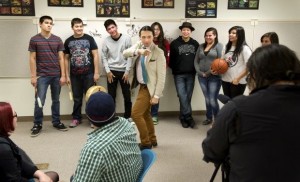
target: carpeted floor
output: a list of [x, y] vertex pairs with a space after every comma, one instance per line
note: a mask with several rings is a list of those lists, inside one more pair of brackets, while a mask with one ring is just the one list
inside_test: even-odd
[[[206, 133], [210, 126], [205, 126], [201, 125], [201, 121], [205, 119], [204, 116], [193, 116], [197, 124], [196, 128], [182, 128], [176, 116], [172, 117], [166, 116], [160, 118], [159, 123], [156, 127], [156, 132], [158, 140], [158, 147], [153, 149], [157, 155], [157, 160], [151, 168], [144, 179], [145, 182], [208, 182], [214, 170], [214, 165], [210, 163], [208, 164], [202, 161], [203, 154], [201, 144], [206, 135]], [[52, 127], [51, 122], [44, 122], [42, 133], [38, 136], [34, 138], [30, 137], [30, 130], [32, 126], [32, 122], [19, 122], [16, 130], [11, 137], [18, 146], [25, 150], [35, 163], [43, 165], [49, 164], [48, 170], [53, 170], [59, 173], [61, 181], [68, 182], [72, 174], [75, 170], [81, 149], [86, 140], [86, 134], [92, 131], [88, 122], [84, 121], [84, 123], [75, 128], [70, 129], [65, 132], [59, 131]], [[221, 181], [219, 172], [215, 181]], [[62, 121], [68, 126], [69, 121]]]

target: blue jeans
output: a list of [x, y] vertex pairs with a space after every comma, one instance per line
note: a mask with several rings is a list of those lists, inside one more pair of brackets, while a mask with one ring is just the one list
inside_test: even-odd
[[206, 117], [208, 120], [212, 120], [217, 114], [219, 111], [219, 105], [217, 99], [221, 86], [221, 78], [213, 75], [208, 77], [204, 77], [198, 76], [198, 78], [199, 84], [202, 90], [203, 94], [205, 98], [206, 108]]
[[[44, 106], [48, 87], [50, 84], [51, 94], [52, 104], [51, 108], [52, 114], [52, 123], [55, 124], [60, 123], [60, 103], [59, 98], [61, 89], [60, 82], [60, 77], [58, 76], [56, 77], [42, 76], [38, 78], [37, 83], [37, 96], [39, 96], [43, 107]], [[37, 97], [35, 98], [34, 117], [34, 124], [42, 124], [43, 120], [43, 108], [38, 107]]]
[[89, 73], [91, 74], [75, 75], [71, 75], [71, 77], [70, 77], [73, 95], [73, 100], [74, 102], [72, 115], [73, 119], [75, 119], [81, 121], [82, 119], [81, 108], [82, 110], [82, 102], [83, 96], [87, 91], [90, 87], [94, 85], [94, 73]]
[[192, 113], [191, 100], [193, 93], [195, 77], [195, 74], [182, 74], [178, 75], [174, 75], [174, 79], [177, 92], [177, 96], [179, 97], [180, 107], [180, 119], [183, 120], [188, 120], [192, 118]]

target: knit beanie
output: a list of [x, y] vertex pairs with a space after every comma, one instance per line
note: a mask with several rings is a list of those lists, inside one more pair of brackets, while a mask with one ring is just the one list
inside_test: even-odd
[[114, 118], [115, 112], [115, 104], [113, 98], [108, 94], [104, 92], [100, 91], [91, 95], [86, 104], [86, 114], [88, 118], [95, 126], [104, 124]]

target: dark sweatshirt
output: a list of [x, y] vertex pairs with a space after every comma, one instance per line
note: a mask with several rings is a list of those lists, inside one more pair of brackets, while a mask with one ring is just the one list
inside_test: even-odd
[[178, 38], [173, 41], [172, 42], [170, 46], [170, 67], [172, 70], [173, 75], [184, 74], [195, 74], [194, 60], [199, 44], [197, 41], [192, 38], [187, 42], [185, 42], [182, 38], [182, 36], [179, 36]]
[[0, 181], [6, 182], [10, 181], [10, 182], [14, 181], [19, 182], [27, 182], [29, 178], [33, 178], [34, 173], [38, 170], [38, 169], [24, 151], [20, 148], [11, 140], [7, 137], [0, 136]]

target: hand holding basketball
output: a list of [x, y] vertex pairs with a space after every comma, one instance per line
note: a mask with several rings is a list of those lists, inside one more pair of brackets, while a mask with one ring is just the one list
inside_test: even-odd
[[218, 58], [214, 60], [211, 65], [211, 69], [213, 73], [222, 74], [226, 73], [226, 72], [228, 69], [228, 64], [224, 59]]

